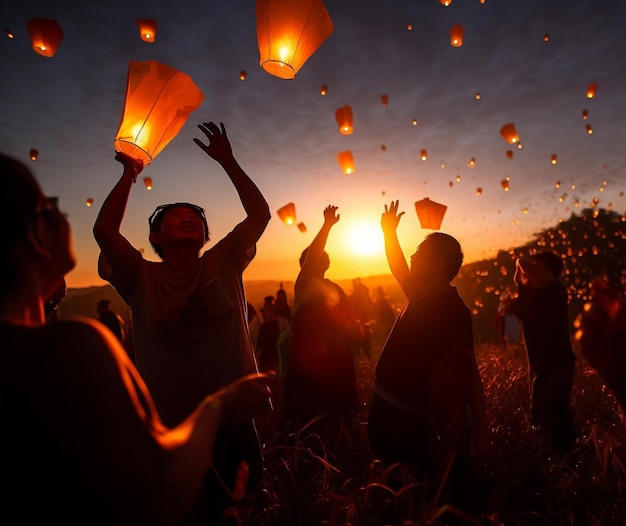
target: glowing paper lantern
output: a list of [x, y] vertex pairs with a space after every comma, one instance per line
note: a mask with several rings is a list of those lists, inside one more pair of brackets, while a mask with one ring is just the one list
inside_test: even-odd
[[544, 36], [544, 42], [548, 42], [550, 37], [549, 38], [549, 34], [547, 32]]
[[381, 97], [381, 102], [383, 106], [387, 106], [388, 102], [388, 95], [384, 94]]
[[481, 195], [483, 191], [482, 188], [478, 187], [476, 190], [476, 195], [479, 196]]
[[154, 43], [156, 35], [157, 25], [157, 21], [154, 19], [137, 19], [137, 22], [141, 39], [146, 42], [150, 43]]
[[556, 165], [557, 163], [557, 156], [556, 154], [552, 154], [551, 157], [551, 164]]
[[593, 82], [588, 86], [586, 94], [586, 97], [590, 99], [594, 98], [598, 87], [597, 83]]
[[447, 7], [448, 6], [452, 3], [452, 0], [439, 0], [439, 1], [442, 5]]
[[343, 135], [349, 135], [353, 133], [353, 116], [352, 109], [349, 105], [345, 105], [335, 111], [336, 120], [339, 127], [339, 132]]
[[588, 123], [585, 127], [586, 130], [589, 135], [593, 134], [593, 130], [591, 125], [589, 124]]
[[151, 177], [144, 177], [143, 179], [144, 185], [147, 190], [152, 190], [153, 186], [152, 179]]
[[479, 92], [478, 91], [475, 95], [475, 99], [478, 100], [482, 99], [481, 98], [481, 93]]
[[241, 69], [239, 77], [241, 81], [244, 81], [246, 79], [247, 75], [246, 71]]
[[417, 119], [413, 119], [412, 121], [412, 125], [415, 126], [419, 125], [418, 124], [418, 123]]
[[588, 118], [588, 110], [584, 109], [586, 110], [582, 110], [582, 116], [583, 120], [587, 120]]
[[38, 158], [39, 153], [38, 150], [34, 149], [30, 149], [29, 155], [31, 159], [31, 160], [36, 161]]
[[447, 206], [432, 201], [427, 197], [415, 203], [415, 207], [418, 218], [423, 229], [429, 229], [438, 230], [440, 227], [447, 208]]
[[92, 206], [94, 202], [93, 198], [87, 198], [85, 202], [85, 206], [87, 207], [91, 207]]
[[354, 159], [352, 155], [351, 151], [343, 151], [338, 154], [337, 158], [340, 165], [344, 173], [349, 175], [355, 173]]
[[420, 155], [420, 157], [422, 161], [426, 161], [427, 159], [427, 150], [421, 150]]
[[501, 136], [510, 144], [515, 144], [519, 142], [520, 138], [516, 131], [515, 127], [513, 123], [510, 123], [503, 126], [500, 131]]
[[5, 29], [5, 33], [9, 39], [13, 39], [14, 37], [14, 35], [12, 31], [8, 29]]
[[510, 182], [508, 178], [506, 178], [501, 181], [501, 185], [504, 191], [508, 192], [510, 188]]
[[462, 46], [463, 39], [464, 33], [464, 29], [462, 25], [457, 24], [450, 29], [450, 42], [453, 47], [458, 47]]
[[506, 153], [506, 157], [509, 159], [513, 159], [514, 154], [512, 150], [507, 150]]
[[385, 145], [381, 145], [381, 149], [382, 151], [386, 151], [387, 149]]
[[285, 225], [290, 226], [296, 223], [296, 210], [295, 205], [292, 201], [277, 210], [277, 214], [281, 220]]
[[144, 165], [149, 164], [167, 145], [178, 133], [191, 113], [198, 108], [204, 99], [204, 95], [187, 75], [155, 60], [145, 62], [131, 62], [129, 67], [125, 102], [119, 128], [113, 141], [116, 151], [125, 153], [134, 159], [143, 161]]
[[27, 29], [30, 36], [32, 46], [35, 51], [39, 54], [46, 57], [52, 57], [56, 52], [60, 43], [64, 36], [63, 31], [56, 20], [46, 19], [38, 17], [27, 22]]
[[257, 36], [260, 59], [260, 64], [264, 70], [270, 74], [283, 79], [293, 79], [304, 64], [334, 30], [333, 24], [322, 0], [301, 0], [297, 2], [290, 0], [256, 0], [256, 11]]
[[476, 160], [475, 158], [471, 158], [468, 163], [468, 167], [473, 168], [476, 166]]
[[323, 85], [320, 90], [320, 94], [323, 96], [325, 96], [327, 94], [328, 90], [328, 86], [324, 85]]
[[304, 233], [308, 230], [307, 229], [306, 225], [302, 222], [301, 222], [297, 224], [297, 227], [300, 232]]

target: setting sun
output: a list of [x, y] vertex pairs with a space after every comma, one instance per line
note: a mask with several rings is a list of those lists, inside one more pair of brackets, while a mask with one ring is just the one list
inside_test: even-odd
[[345, 240], [346, 249], [355, 254], [362, 256], [372, 256], [382, 254], [384, 250], [384, 244], [383, 237], [380, 225], [372, 222], [361, 222], [353, 225], [348, 229]]

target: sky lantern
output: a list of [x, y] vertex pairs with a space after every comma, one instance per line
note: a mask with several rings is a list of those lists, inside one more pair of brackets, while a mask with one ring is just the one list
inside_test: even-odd
[[476, 160], [473, 156], [468, 162], [468, 167], [473, 168], [476, 166]]
[[301, 222], [297, 224], [297, 226], [298, 230], [303, 233], [307, 232], [307, 228], [305, 224], [302, 222]]
[[481, 187], [477, 187], [475, 192], [477, 196], [480, 196], [481, 195], [483, 191]]
[[92, 206], [94, 202], [93, 198], [87, 198], [85, 202], [85, 206], [87, 207], [91, 207]]
[[480, 100], [481, 98], [481, 93], [479, 92], [478, 91], [475, 95], [475, 100]]
[[464, 28], [459, 23], [450, 29], [450, 42], [453, 47], [458, 47], [462, 46], [463, 39], [464, 33]]
[[245, 70], [241, 70], [240, 73], [239, 77], [241, 81], [242, 81], [246, 80], [247, 76], [247, 72]]
[[427, 150], [424, 149], [420, 151], [420, 157], [422, 161], [426, 161], [427, 159]]
[[353, 114], [352, 109], [349, 105], [345, 105], [335, 111], [336, 120], [339, 127], [339, 130], [342, 135], [351, 135], [353, 132]]
[[328, 86], [324, 85], [323, 85], [320, 90], [320, 94], [323, 96], [325, 96], [327, 94], [328, 90]]
[[388, 95], [384, 94], [382, 95], [381, 96], [381, 102], [383, 106], [387, 106], [389, 98], [388, 99]]
[[417, 118], [416, 120], [415, 117], [412, 121], [412, 126], [417, 126], [418, 124]]
[[13, 39], [14, 37], [14, 36], [13, 32], [9, 29], [5, 29], [5, 33], [9, 39]]
[[512, 150], [507, 150], [506, 153], [506, 157], [509, 159], [513, 159], [514, 154]]
[[38, 158], [39, 153], [37, 149], [30, 149], [29, 155], [32, 161], [36, 161]]
[[145, 187], [148, 191], [152, 190], [153, 186], [153, 182], [151, 177], [147, 176], [143, 178], [144, 185]]
[[427, 197], [419, 201], [415, 202], [415, 207], [417, 215], [421, 225], [421, 228], [426, 229], [438, 230], [440, 227], [447, 208], [447, 206], [432, 201]]
[[552, 154], [551, 157], [551, 164], [556, 165], [557, 163], [557, 156], [556, 154]]
[[156, 35], [157, 25], [157, 21], [154, 19], [137, 19], [137, 22], [141, 39], [145, 42], [154, 43]]
[[342, 168], [343, 172], [348, 175], [355, 173], [354, 159], [351, 151], [344, 151], [339, 153], [337, 157], [339, 163]]
[[282, 222], [286, 225], [289, 226], [296, 224], [296, 210], [295, 205], [292, 201], [277, 210], [277, 213]]
[[63, 30], [56, 20], [48, 19], [37, 17], [27, 22], [27, 29], [30, 36], [33, 49], [39, 54], [46, 57], [52, 57], [56, 52], [60, 43], [64, 36]]
[[586, 97], [590, 99], [594, 98], [598, 87], [597, 83], [593, 82], [588, 86], [586, 93]]
[[582, 109], [582, 116], [583, 120], [587, 120], [588, 118], [588, 110], [584, 109], [583, 111]]
[[439, 0], [439, 1], [442, 5], [447, 7], [448, 6], [452, 3], [452, 0]]
[[589, 135], [593, 134], [593, 130], [591, 125], [589, 124], [588, 123], [585, 127], [586, 130]]
[[544, 36], [544, 42], [548, 42], [550, 38], [548, 33], [547, 32]]
[[560, 188], [561, 183], [559, 182], [561, 181], [556, 181], [555, 186], [555, 188], [558, 188], [556, 189]]
[[515, 127], [513, 123], [508, 123], [503, 126], [500, 130], [501, 136], [510, 144], [514, 144], [519, 143], [520, 139], [516, 131]]
[[510, 179], [507, 175], [501, 182], [501, 185], [504, 191], [507, 192], [509, 191], [510, 187]]
[[382, 151], [386, 151], [387, 150], [386, 145], [381, 145], [381, 149]]
[[128, 73], [125, 102], [119, 128], [113, 141], [116, 151], [125, 153], [134, 159], [142, 160], [146, 166], [155, 158], [180, 131], [190, 114], [201, 105], [205, 97], [189, 76], [155, 60], [145, 62], [130, 62]]
[[257, 37], [260, 59], [260, 64], [267, 73], [282, 79], [293, 79], [304, 64], [334, 30], [333, 24], [322, 0], [301, 0], [297, 2], [290, 0], [256, 0], [256, 9]]

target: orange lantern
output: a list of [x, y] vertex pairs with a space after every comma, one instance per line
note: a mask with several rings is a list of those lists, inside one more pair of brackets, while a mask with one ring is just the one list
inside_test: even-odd
[[520, 138], [516, 131], [515, 127], [513, 123], [510, 123], [503, 126], [500, 131], [501, 136], [510, 144], [515, 144], [519, 142]]
[[420, 153], [420, 157], [422, 161], [426, 161], [427, 159], [427, 150], [423, 149]]
[[507, 192], [509, 191], [510, 187], [510, 182], [508, 177], [501, 181], [501, 185], [504, 191]]
[[155, 41], [157, 26], [157, 21], [154, 19], [137, 19], [137, 22], [141, 39], [146, 42], [151, 43]]
[[419, 125], [418, 124], [418, 123], [417, 119], [413, 119], [412, 121], [412, 125], [415, 126]]
[[588, 86], [586, 94], [586, 97], [590, 99], [594, 98], [598, 87], [597, 83], [593, 82]]
[[297, 224], [297, 226], [298, 230], [303, 233], [307, 232], [307, 230], [306, 225], [302, 222], [301, 222]]
[[352, 155], [351, 151], [344, 151], [339, 153], [337, 157], [338, 161], [341, 166], [344, 173], [349, 175], [355, 173], [354, 159]]
[[352, 109], [349, 105], [345, 105], [335, 111], [336, 120], [339, 127], [339, 132], [343, 135], [349, 135], [353, 133], [353, 116]]
[[464, 29], [462, 25], [457, 24], [450, 29], [450, 42], [453, 47], [458, 47], [462, 46], [463, 39], [464, 33]]
[[387, 150], [386, 145], [381, 145], [381, 149], [382, 151], [386, 151]]
[[476, 160], [475, 158], [471, 158], [468, 163], [468, 167], [473, 168], [476, 166]]
[[587, 120], [588, 118], [588, 110], [584, 109], [586, 110], [582, 110], [582, 116], [583, 120]]
[[333, 24], [322, 0], [303, 0], [296, 2], [292, 0], [256, 0], [256, 11], [257, 36], [260, 59], [260, 64], [267, 73], [283, 79], [293, 79], [304, 64], [334, 30]]
[[38, 158], [39, 153], [38, 150], [34, 149], [30, 149], [30, 150], [29, 154], [32, 161], [36, 161]]
[[383, 106], [387, 106], [389, 98], [388, 99], [388, 95], [384, 94], [381, 97], [381, 102]]
[[483, 191], [481, 187], [477, 187], [479, 188], [476, 188], [476, 195], [479, 196], [481, 195]]
[[149, 164], [167, 145], [178, 134], [191, 112], [198, 108], [204, 99], [204, 95], [187, 75], [154, 60], [146, 62], [131, 62], [129, 67], [125, 102], [121, 120], [114, 142], [116, 151], [124, 153], [135, 159], [143, 161], [144, 165]]
[[241, 81], [244, 81], [246, 79], [247, 75], [246, 71], [241, 69], [239, 77]]
[[323, 85], [320, 90], [320, 94], [323, 96], [325, 96], [326, 95], [328, 90], [328, 86], [324, 85]]
[[93, 198], [87, 198], [85, 202], [85, 206], [87, 207], [91, 207], [92, 206], [94, 202]]
[[5, 29], [5, 33], [9, 39], [13, 39], [14, 37], [14, 36], [13, 32], [9, 29]]
[[296, 223], [296, 212], [295, 205], [292, 201], [277, 210], [277, 214], [281, 220], [285, 225], [290, 226]]
[[557, 156], [556, 154], [552, 154], [551, 157], [551, 164], [556, 165], [557, 163]]
[[63, 30], [56, 20], [46, 19], [38, 17], [27, 22], [27, 29], [30, 36], [33, 49], [39, 54], [46, 57], [52, 57], [56, 52], [60, 43], [64, 36]]
[[478, 91], [475, 95], [475, 99], [478, 100], [482, 99], [481, 98], [481, 93], [479, 92]]
[[507, 150], [506, 153], [506, 157], [509, 159], [513, 159], [514, 154], [512, 150]]
[[593, 130], [591, 125], [589, 124], [588, 123], [585, 127], [586, 130], [589, 135], [593, 134]]
[[452, 0], [439, 0], [439, 1], [442, 5], [447, 7], [448, 6], [452, 3]]
[[426, 228], [436, 230], [440, 228], [443, 218], [447, 209], [447, 206], [434, 202], [427, 197], [415, 203], [416, 212], [421, 225], [421, 228], [426, 229]]
[[544, 41], [547, 42], [549, 41], [549, 37], [550, 38], [548, 33], [547, 32], [544, 36]]
[[144, 185], [147, 190], [152, 190], [153, 186], [152, 179], [151, 177], [144, 177], [143, 179]]

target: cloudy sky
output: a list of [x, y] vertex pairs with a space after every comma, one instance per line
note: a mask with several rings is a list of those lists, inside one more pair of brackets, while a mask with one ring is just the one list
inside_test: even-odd
[[[490, 257], [497, 251], [527, 242], [533, 235], [597, 201], [597, 206], [625, 213], [626, 135], [626, 1], [585, 0], [455, 0], [446, 8], [436, 0], [326, 0], [334, 31], [293, 80], [277, 79], [261, 69], [256, 37], [255, 2], [248, 0], [125, 1], [117, 0], [83, 2], [10, 0], [0, 9], [1, 24], [15, 35], [0, 39], [0, 150], [29, 163], [48, 195], [57, 196], [73, 227], [79, 265], [67, 278], [72, 287], [103, 284], [95, 272], [98, 251], [91, 230], [100, 205], [121, 174], [112, 143], [121, 117], [129, 61], [157, 60], [189, 75], [206, 97], [178, 135], [143, 172], [155, 181], [152, 192], [136, 184], [121, 231], [151, 259], [156, 259], [147, 241], [147, 218], [158, 204], [187, 200], [205, 207], [213, 240], [223, 237], [244, 215], [234, 189], [220, 167], [193, 143], [199, 121], [224, 121], [237, 158], [267, 198], [274, 216], [258, 246], [258, 255], [245, 274], [246, 279], [294, 280], [299, 256], [322, 224], [324, 206], [337, 204], [341, 217], [326, 246], [331, 258], [330, 278], [340, 279], [387, 272], [378, 225], [384, 204], [399, 198], [404, 215], [398, 232], [408, 257], [429, 230], [421, 229], [413, 203], [425, 197], [448, 206], [441, 229], [460, 239], [468, 262]], [[57, 19], [65, 35], [54, 58], [46, 58], [32, 51], [25, 23], [35, 17]], [[274, 211], [290, 201], [296, 204], [297, 219], [308, 227], [306, 234], [281, 223]], [[339, 133], [334, 110], [347, 104], [354, 110], [354, 134], [345, 137]], [[154, 18], [159, 23], [155, 42], [149, 45], [138, 37], [137, 18]], [[513, 121], [524, 148], [513, 148], [498, 134], [501, 126]], [[355, 159], [356, 173], [344, 175], [337, 161], [338, 152], [350, 149]], [[448, 30], [457, 23], [466, 28], [462, 47], [451, 47]], [[586, 99], [587, 86], [594, 81], [599, 86], [595, 98]], [[36, 163], [28, 159], [31, 147], [40, 150]], [[509, 176], [511, 189], [504, 193], [500, 181]], [[321, 85], [329, 86], [327, 96], [320, 96]], [[248, 73], [245, 82], [238, 79], [241, 69]], [[419, 159], [425, 148], [428, 160]]]

